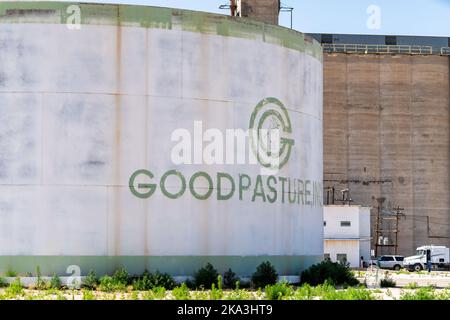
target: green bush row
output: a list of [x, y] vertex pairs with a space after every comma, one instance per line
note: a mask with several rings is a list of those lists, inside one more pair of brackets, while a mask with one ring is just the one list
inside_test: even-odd
[[[241, 288], [250, 287], [265, 289], [270, 296], [278, 295], [280, 291], [286, 289], [281, 284], [277, 285], [278, 274], [275, 268], [268, 260], [258, 265], [251, 278], [251, 283], [239, 283], [239, 279], [231, 269], [227, 270], [223, 275], [219, 275], [218, 271], [214, 268], [212, 264], [208, 263], [197, 271], [194, 275], [193, 281], [189, 280], [185, 283], [186, 288], [195, 289], [208, 289], [214, 287], [231, 289], [240, 286]], [[132, 277], [124, 268], [118, 270], [112, 275], [105, 275], [99, 278], [93, 270], [89, 272], [83, 283], [83, 287], [90, 289], [96, 289], [107, 292], [120, 291], [126, 290], [128, 286], [132, 286], [135, 290], [142, 291], [150, 290], [156, 288], [163, 288], [167, 290], [172, 290], [177, 287], [174, 279], [168, 274], [157, 271], [153, 274], [146, 271], [140, 276], [136, 277]], [[351, 271], [348, 264], [333, 262], [326, 260], [312, 266], [301, 274], [301, 284], [308, 284], [312, 286], [317, 286], [326, 282], [335, 286], [341, 285], [346, 286], [354, 286], [359, 283]], [[39, 266], [36, 273], [38, 278], [36, 286], [37, 289], [57, 289], [61, 288], [61, 282], [58, 276], [54, 274], [49, 283], [41, 279]], [[0, 286], [6, 286], [6, 282], [0, 277]], [[284, 296], [286, 292], [282, 291], [280, 295]]]

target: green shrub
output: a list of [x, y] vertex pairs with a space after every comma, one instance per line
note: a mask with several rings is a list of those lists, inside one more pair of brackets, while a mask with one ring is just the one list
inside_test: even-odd
[[193, 279], [186, 279], [186, 281], [184, 282], [189, 289], [196, 289], [195, 282]]
[[384, 278], [380, 280], [380, 287], [385, 288], [394, 287], [396, 286], [396, 282], [391, 278], [388, 271], [387, 270], [384, 274]]
[[131, 283], [131, 279], [128, 273], [124, 268], [117, 270], [112, 277], [113, 278], [113, 282], [118, 285], [123, 285], [124, 287]]
[[235, 287], [236, 281], [238, 281], [239, 280], [235, 273], [230, 268], [224, 273], [223, 278], [223, 284], [225, 288], [229, 288], [230, 289]]
[[314, 296], [312, 287], [308, 284], [303, 284], [302, 286], [298, 287], [296, 291], [294, 293], [293, 298], [296, 300], [312, 300]]
[[323, 300], [372, 300], [374, 299], [370, 291], [364, 288], [356, 288], [350, 287], [350, 288], [342, 290], [329, 290], [325, 292], [321, 298]]
[[173, 277], [166, 273], [161, 273], [157, 270], [156, 272], [150, 275], [150, 280], [151, 288], [162, 287], [163, 287], [168, 290], [172, 290], [176, 285], [175, 281], [174, 281]]
[[401, 300], [434, 300], [438, 298], [435, 294], [435, 290], [431, 288], [424, 287], [419, 289], [414, 292], [404, 292], [400, 297]]
[[345, 285], [354, 286], [358, 284], [359, 282], [354, 276], [349, 267], [349, 264], [344, 263], [332, 262], [329, 260], [325, 260], [317, 264], [313, 265], [309, 268], [303, 271], [301, 275], [301, 284], [309, 283], [312, 286], [316, 286], [320, 284], [324, 284], [327, 280], [330, 284], [337, 285]]
[[184, 283], [180, 286], [176, 287], [172, 290], [172, 294], [176, 301], [177, 300], [189, 300], [190, 296], [189, 291], [189, 289], [185, 283]]
[[102, 291], [106, 292], [121, 291], [125, 290], [126, 285], [122, 282], [121, 282], [116, 278], [106, 275], [100, 279], [99, 289]]
[[160, 300], [165, 298], [166, 294], [166, 289], [163, 287], [156, 287], [149, 291], [143, 295], [145, 299], [149, 300], [153, 300], [157, 299]]
[[94, 289], [96, 289], [99, 284], [99, 280], [94, 270], [90, 270], [83, 282], [83, 287], [93, 290]]
[[209, 263], [207, 263], [205, 267], [200, 268], [195, 274], [194, 277], [194, 282], [196, 287], [199, 288], [201, 287], [206, 288], [210, 288], [215, 281], [217, 280], [218, 274], [217, 270]]
[[17, 296], [18, 295], [23, 295], [24, 290], [20, 280], [20, 278], [16, 278], [6, 289], [5, 292], [9, 295]]
[[418, 282], [411, 282], [413, 283], [408, 283], [405, 287], [405, 288], [410, 289], [417, 289], [419, 287], [417, 283]]
[[239, 283], [239, 287], [237, 288], [246, 289], [250, 289], [251, 287], [251, 283], [252, 285], [251, 281], [239, 281], [238, 279], [237, 283]]
[[54, 273], [50, 281], [50, 288], [55, 289], [60, 289], [61, 287], [61, 282], [60, 278], [55, 274], [57, 273]]
[[257, 288], [263, 288], [267, 286], [268, 285], [272, 285], [276, 283], [278, 276], [278, 275], [274, 267], [269, 261], [265, 261], [260, 264], [257, 268], [255, 272], [252, 276], [252, 281], [253, 285]]
[[149, 290], [152, 288], [150, 279], [150, 275], [146, 269], [141, 277], [138, 278], [133, 281], [133, 289], [135, 290], [144, 291]]
[[89, 290], [83, 289], [82, 291], [83, 295], [82, 293], [82, 299], [85, 300], [96, 300], [96, 298], [93, 292]]
[[163, 274], [158, 271], [153, 274], [148, 273], [148, 271], [144, 271], [143, 275], [137, 279], [133, 281], [133, 288], [136, 290], [143, 291], [152, 289], [158, 287], [163, 287], [168, 290], [172, 290], [176, 285], [174, 279], [170, 275], [165, 273]]
[[8, 285], [6, 281], [7, 280], [2, 277], [0, 277], [0, 288], [5, 287], [9, 286]]
[[5, 277], [15, 277], [17, 276], [17, 272], [16, 272], [13, 270], [10, 269], [5, 272]]
[[381, 287], [383, 288], [394, 287], [396, 286], [396, 282], [392, 279], [387, 277], [383, 279], [381, 279], [380, 284]]
[[287, 282], [283, 281], [284, 282], [273, 284], [275, 285], [268, 285], [265, 287], [265, 291], [266, 299], [271, 300], [281, 300], [290, 296], [294, 293], [293, 288]]

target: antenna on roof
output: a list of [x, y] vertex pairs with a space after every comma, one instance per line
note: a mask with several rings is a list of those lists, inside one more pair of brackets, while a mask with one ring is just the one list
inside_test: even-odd
[[294, 8], [286, 5], [282, 3], [280, 3], [280, 12], [290, 12], [290, 28], [293, 29], [293, 12]]

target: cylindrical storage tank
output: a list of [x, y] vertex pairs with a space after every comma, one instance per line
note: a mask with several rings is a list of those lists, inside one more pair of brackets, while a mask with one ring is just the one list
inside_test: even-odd
[[[37, 265], [43, 274], [64, 274], [70, 265], [80, 266], [82, 275], [93, 269], [100, 274], [124, 267], [131, 273], [157, 270], [175, 275], [189, 275], [208, 262], [222, 272], [230, 268], [240, 275], [250, 275], [261, 262], [269, 260], [281, 275], [298, 275], [301, 270], [323, 258], [322, 168], [322, 54], [320, 45], [302, 34], [285, 28], [212, 14], [155, 7], [39, 2], [2, 2], [0, 10], [0, 271], [34, 272]], [[278, 165], [266, 166], [275, 155], [279, 155]]]

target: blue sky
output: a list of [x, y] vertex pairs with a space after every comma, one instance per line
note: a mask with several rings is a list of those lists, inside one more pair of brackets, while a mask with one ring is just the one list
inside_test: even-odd
[[[331, 33], [401, 35], [442, 36], [450, 37], [450, 0], [323, 0], [281, 0], [284, 5], [294, 7], [293, 22], [294, 29], [309, 33]], [[100, 0], [86, 0], [82, 2], [97, 2], [134, 4], [171, 7], [219, 13], [224, 14], [229, 14], [228, 10], [219, 10], [218, 5], [223, 4], [228, 4], [230, 0], [110, 0], [106, 1]], [[290, 13], [280, 13], [280, 24], [288, 28], [290, 24]]]

